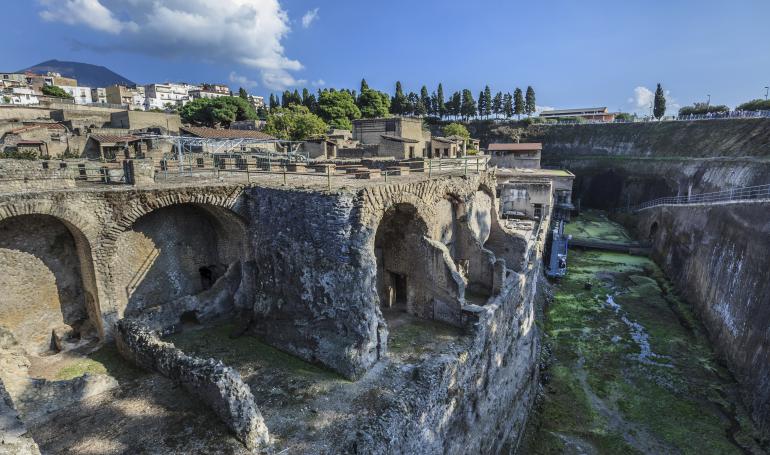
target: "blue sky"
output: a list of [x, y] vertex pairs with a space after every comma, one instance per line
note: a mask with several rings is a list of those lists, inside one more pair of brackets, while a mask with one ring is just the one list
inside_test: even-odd
[[139, 83], [174, 81], [229, 83], [234, 89], [244, 84], [250, 92], [264, 95], [284, 88], [357, 87], [364, 76], [372, 87], [391, 92], [396, 80], [401, 80], [406, 90], [418, 91], [424, 83], [432, 92], [440, 81], [447, 92], [469, 87], [476, 95], [487, 83], [495, 91], [512, 91], [516, 87], [534, 86], [539, 106], [557, 107], [607, 106], [612, 110], [645, 112], [650, 92], [659, 81], [669, 93], [669, 106], [685, 105], [711, 97], [712, 103], [732, 105], [763, 96], [770, 79], [770, 2], [764, 0], [711, 1], [557, 0], [533, 2], [510, 1], [410, 0], [370, 1], [350, 0], [4, 0], [5, 45], [0, 56], [0, 71], [13, 71], [48, 59], [73, 60], [103, 65]]

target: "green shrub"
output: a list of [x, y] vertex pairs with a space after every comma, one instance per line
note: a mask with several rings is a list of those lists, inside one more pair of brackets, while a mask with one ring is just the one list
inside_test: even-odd
[[43, 94], [49, 96], [53, 97], [69, 99], [73, 99], [73, 97], [68, 93], [61, 88], [57, 86], [50, 86], [44, 85], [41, 90]]
[[686, 106], [682, 107], [679, 111], [679, 116], [698, 115], [708, 114], [713, 113], [718, 113], [729, 112], [730, 109], [724, 105], [710, 105], [706, 103], [696, 103], [692, 106]]
[[736, 110], [751, 111], [770, 110], [770, 100], [753, 99], [754, 100], [747, 102], [737, 106]]

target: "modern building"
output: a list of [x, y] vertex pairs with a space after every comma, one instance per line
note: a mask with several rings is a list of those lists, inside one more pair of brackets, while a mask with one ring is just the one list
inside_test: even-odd
[[145, 92], [144, 87], [129, 87], [118, 85], [113, 85], [105, 89], [107, 102], [110, 104], [125, 105], [132, 109], [143, 109], [145, 102]]
[[91, 88], [91, 97], [93, 103], [106, 104], [107, 100], [106, 89], [104, 88]]
[[190, 93], [190, 99], [214, 99], [223, 97], [227, 97], [231, 96], [229, 92], [225, 93], [218, 91], [212, 91], [202, 88], [199, 89], [192, 90], [188, 93]]
[[489, 165], [504, 168], [515, 168], [540, 169], [542, 143], [494, 143], [489, 145], [487, 150], [490, 157]]
[[191, 100], [190, 92], [194, 90], [200, 90], [200, 87], [184, 83], [166, 83], [164, 84], [149, 84], [144, 86], [145, 94], [145, 109], [165, 109], [170, 106], [175, 108], [183, 106]]
[[43, 86], [74, 87], [78, 86], [76, 79], [64, 77], [59, 73], [51, 72], [44, 74], [37, 74], [29, 72], [25, 74], [26, 83], [34, 89], [38, 93], [42, 93], [41, 91]]
[[3, 85], [2, 86], [7, 88], [18, 87], [27, 87], [27, 81], [25, 73], [0, 73], [0, 81]]
[[258, 110], [265, 107], [264, 97], [260, 96], [250, 95], [248, 95], [248, 100], [252, 106], [255, 110]]
[[22, 87], [15, 87], [11, 88], [3, 89], [0, 95], [0, 103], [4, 104], [23, 105], [35, 105], [39, 104], [39, 99], [35, 91], [30, 88]]
[[70, 86], [61, 86], [60, 88], [72, 96], [75, 104], [83, 105], [92, 103], [92, 90], [90, 87]]
[[615, 118], [616, 113], [610, 113], [606, 107], [597, 107], [595, 108], [584, 108], [557, 110], [542, 111], [539, 115], [541, 118], [561, 120], [574, 120], [578, 118], [582, 118], [588, 120], [606, 122], [612, 122]]

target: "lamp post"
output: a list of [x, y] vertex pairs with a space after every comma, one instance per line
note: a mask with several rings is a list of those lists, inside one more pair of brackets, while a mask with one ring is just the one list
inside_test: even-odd
[[764, 87], [766, 92], [765, 95], [765, 100], [769, 99], [768, 98], [768, 92], [770, 92], [770, 87], [766, 86]]
[[710, 105], [710, 99], [711, 95], [709, 94], [706, 96], [708, 97], [706, 105], [707, 105], [707, 109]]

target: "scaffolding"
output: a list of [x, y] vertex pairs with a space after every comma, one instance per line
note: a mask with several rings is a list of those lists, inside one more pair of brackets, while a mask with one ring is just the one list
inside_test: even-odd
[[277, 162], [283, 161], [291, 163], [305, 163], [309, 162], [309, 156], [299, 152], [302, 142], [272, 139], [242, 138], [206, 138], [191, 136], [183, 136], [149, 134], [139, 136], [144, 140], [171, 142], [174, 146], [171, 152], [164, 155], [164, 160], [176, 160], [179, 164], [178, 168], [180, 174], [192, 169], [194, 158], [202, 156], [223, 157], [230, 157], [246, 155]]

